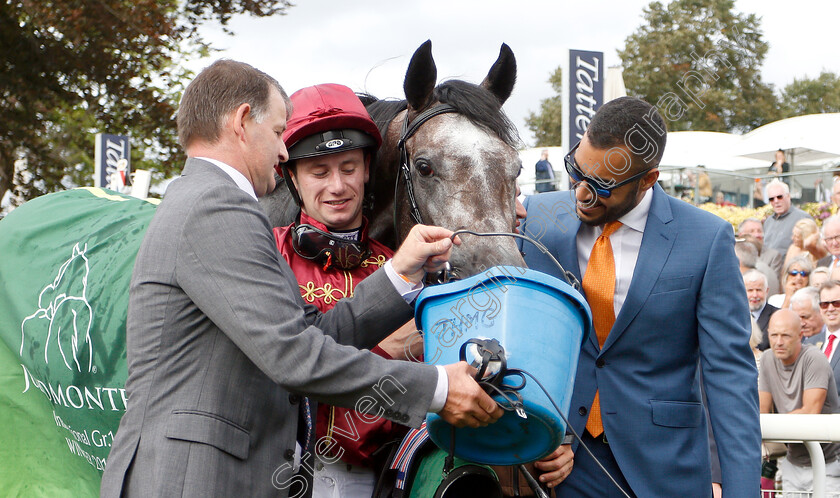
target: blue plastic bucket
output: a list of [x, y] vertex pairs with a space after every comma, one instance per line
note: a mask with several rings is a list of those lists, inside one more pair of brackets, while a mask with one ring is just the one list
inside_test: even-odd
[[[444, 365], [458, 362], [461, 345], [472, 338], [495, 339], [505, 348], [508, 367], [526, 370], [538, 378], [567, 417], [576, 372], [582, 338], [588, 335], [592, 326], [591, 312], [583, 296], [566, 282], [534, 270], [508, 266], [494, 267], [483, 273], [460, 281], [428, 287], [418, 295], [415, 314], [418, 328], [424, 332], [424, 353], [426, 363]], [[521, 393], [527, 419], [507, 411], [496, 423], [480, 428], [459, 428], [455, 430], [455, 455], [471, 462], [495, 465], [513, 465], [537, 460], [548, 455], [561, 444], [565, 434], [566, 425], [539, 386], [529, 378]], [[428, 414], [427, 427], [432, 440], [440, 447], [449, 450], [452, 427], [436, 414]], [[518, 385], [522, 380], [517, 376], [506, 376], [505, 384]], [[495, 399], [504, 401], [498, 394]]]

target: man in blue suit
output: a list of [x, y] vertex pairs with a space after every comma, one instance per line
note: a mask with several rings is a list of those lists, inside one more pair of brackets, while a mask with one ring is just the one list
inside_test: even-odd
[[[530, 196], [525, 203], [528, 213], [521, 232], [542, 242], [561, 263], [579, 279], [592, 309], [596, 330], [583, 341], [570, 410], [570, 424], [627, 494], [644, 497], [712, 496], [710, 454], [705, 408], [701, 401], [700, 370], [721, 467], [723, 496], [758, 496], [761, 459], [756, 367], [749, 346], [749, 310], [734, 248], [733, 227], [717, 217], [667, 195], [656, 183], [666, 135], [666, 124], [655, 108], [640, 99], [625, 97], [607, 103], [595, 114], [580, 143], [566, 157], [566, 169], [575, 185], [572, 191]], [[623, 496], [576, 441], [569, 450], [560, 449], [536, 467], [545, 473], [539, 477], [555, 487], [559, 497]], [[543, 253], [525, 246], [528, 267], [559, 276], [561, 271]], [[574, 464], [568, 477], [568, 460], [574, 450]]]

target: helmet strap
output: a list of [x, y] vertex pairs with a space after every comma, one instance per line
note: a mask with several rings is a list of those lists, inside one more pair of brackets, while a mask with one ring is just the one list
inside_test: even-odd
[[288, 162], [280, 164], [283, 172], [283, 179], [292, 196], [293, 199], [298, 206], [298, 207], [302, 207], [302, 200], [298, 191], [294, 184], [294, 182], [291, 177], [290, 171], [288, 166]]

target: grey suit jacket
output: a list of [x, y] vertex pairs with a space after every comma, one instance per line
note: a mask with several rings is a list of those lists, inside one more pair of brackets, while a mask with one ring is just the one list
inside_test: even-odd
[[126, 385], [129, 402], [113, 444], [101, 486], [101, 496], [287, 496], [293, 477], [291, 470], [298, 422], [298, 393], [338, 406], [352, 407], [405, 424], [420, 425], [430, 405], [438, 376], [433, 366], [388, 360], [344, 344], [368, 348], [412, 317], [412, 311], [380, 270], [356, 286], [354, 298], [341, 301], [326, 315], [302, 301], [294, 274], [277, 251], [267, 218], [255, 200], [241, 190], [221, 169], [205, 161], [188, 159], [181, 178], [171, 184], [150, 225], [137, 256], [131, 286], [126, 338], [129, 374]]
[[[821, 332], [810, 337], [803, 338], [803, 344], [811, 344], [818, 348], [822, 348], [825, 343], [827, 335], [827, 328], [824, 326]], [[830, 363], [835, 379], [836, 383], [840, 383], [840, 353], [835, 352], [832, 356]], [[840, 347], [840, 340], [835, 340], [833, 347], [836, 348]], [[838, 385], [838, 394], [840, 394], [840, 385]]]
[[772, 296], [781, 292], [781, 287], [779, 277], [779, 271], [775, 271], [765, 262], [760, 259], [756, 261], [755, 269], [763, 273], [767, 277], [768, 285], [767, 296]]
[[766, 246], [764, 246], [758, 259], [768, 265], [775, 273], [777, 280], [780, 273], [783, 271], [784, 256], [774, 249]]

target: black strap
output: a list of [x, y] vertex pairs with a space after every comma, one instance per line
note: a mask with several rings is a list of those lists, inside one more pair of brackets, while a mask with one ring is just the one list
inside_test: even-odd
[[[480, 383], [483, 381], [497, 387], [501, 385], [503, 379], [507, 372], [507, 367], [505, 350], [498, 340], [494, 339], [485, 339], [471, 338], [462, 344], [459, 351], [459, 360], [469, 362], [466, 357], [466, 351], [470, 344], [475, 344], [481, 357], [481, 363], [477, 368], [478, 371], [475, 377], [476, 382]], [[484, 380], [484, 374], [491, 361], [500, 361], [500, 369], [491, 378]]]
[[[410, 214], [415, 224], [422, 224], [423, 222], [416, 199], [410, 175], [410, 168], [408, 154], [406, 147], [406, 142], [425, 122], [434, 117], [446, 113], [457, 112], [456, 108], [448, 104], [441, 104], [430, 108], [420, 113], [409, 124], [408, 114], [408, 110], [403, 121], [401, 135], [397, 145], [400, 153], [400, 174], [397, 178], [397, 185], [401, 176], [406, 188], [406, 193], [408, 198], [410, 210]], [[395, 239], [399, 237], [396, 201], [397, 203], [397, 187], [395, 184], [394, 209], [394, 217]]]
[[406, 140], [412, 136], [418, 130], [420, 126], [433, 117], [444, 113], [457, 112], [457, 110], [454, 106], [447, 104], [440, 104], [440, 105], [432, 107], [419, 114], [409, 124], [408, 119], [408, 112], [403, 122], [401, 137], [397, 144], [397, 148], [404, 149]]

